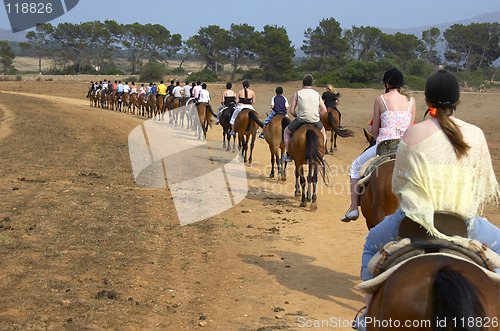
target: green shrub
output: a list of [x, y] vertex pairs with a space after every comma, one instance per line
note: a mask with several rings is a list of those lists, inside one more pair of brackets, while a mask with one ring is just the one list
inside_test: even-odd
[[426, 80], [426, 78], [421, 77], [413, 75], [405, 75], [404, 77], [404, 81], [410, 90], [418, 91], [422, 91], [425, 90]]
[[45, 81], [54, 81], [54, 79], [53, 78], [49, 78]]
[[183, 75], [187, 74], [187, 72], [184, 68], [180, 67], [175, 67], [177, 68], [174, 68], [168, 71], [169, 74], [176, 75]]
[[131, 76], [127, 78], [126, 77], [126, 81], [131, 82], [137, 82], [138, 80], [139, 79], [135, 76]]
[[41, 77], [39, 77], [35, 80], [38, 82], [42, 80]]
[[17, 75], [15, 79], [17, 81], [22, 81], [22, 76], [21, 75]]
[[140, 81], [146, 82], [149, 81], [157, 81], [161, 80], [166, 73], [166, 69], [164, 64], [163, 63], [155, 62], [148, 62], [142, 69], [140, 75]]
[[187, 80], [192, 81], [213, 82], [219, 81], [218, 80], [218, 76], [212, 70], [206, 69], [204, 69], [198, 72], [194, 73], [193, 73], [187, 77]]
[[125, 74], [122, 70], [114, 68], [115, 69], [108, 69], [99, 71], [99, 74], [102, 75], [125, 75]]

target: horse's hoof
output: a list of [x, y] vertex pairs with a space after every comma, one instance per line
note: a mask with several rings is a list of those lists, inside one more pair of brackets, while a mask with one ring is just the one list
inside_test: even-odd
[[307, 202], [303, 201], [302, 203], [301, 201], [300, 207], [307, 207]]
[[295, 192], [295, 197], [300, 197], [301, 195], [301, 193], [297, 192]]
[[337, 151], [337, 147], [336, 148], [335, 146], [334, 151]]
[[318, 208], [316, 203], [311, 203], [310, 207], [310, 211], [314, 212], [314, 210], [315, 212]]
[[274, 173], [271, 173], [269, 176], [269, 178], [274, 178]]

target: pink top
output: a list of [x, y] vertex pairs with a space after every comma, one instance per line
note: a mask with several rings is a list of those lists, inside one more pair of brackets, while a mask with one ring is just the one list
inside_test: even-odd
[[407, 111], [397, 111], [389, 110], [382, 95], [381, 98], [386, 109], [380, 116], [381, 118], [381, 122], [378, 136], [377, 137], [377, 143], [380, 143], [382, 141], [392, 139], [400, 139], [404, 134], [406, 130], [411, 124], [412, 112], [411, 114], [412, 98], [410, 101], [409, 107]]
[[198, 85], [194, 87], [193, 90], [193, 95], [196, 99], [197, 98], [199, 97], [199, 93], [202, 89], [203, 88], [199, 85]]

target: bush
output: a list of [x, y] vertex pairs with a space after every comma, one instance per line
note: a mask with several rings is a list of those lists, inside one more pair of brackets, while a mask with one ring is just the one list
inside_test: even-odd
[[137, 82], [138, 80], [139, 79], [135, 76], [131, 76], [127, 78], [126, 77], [126, 81], [131, 82]]
[[204, 69], [198, 72], [194, 73], [193, 73], [187, 77], [187, 80], [192, 81], [212, 82], [214, 82], [218, 81], [218, 76], [212, 71], [208, 69]]
[[99, 74], [102, 75], [123, 75], [125, 74], [122, 70], [114, 68], [115, 69], [108, 69], [99, 71]]
[[53, 78], [50, 78], [46, 79], [46, 81], [54, 81], [54, 79]]
[[155, 62], [148, 62], [142, 69], [140, 74], [140, 78], [139, 80], [144, 82], [151, 81], [157, 81], [162, 80], [163, 77], [166, 73], [166, 69], [164, 64], [163, 63]]
[[405, 75], [404, 77], [404, 81], [407, 86], [412, 90], [417, 91], [424, 91], [425, 89], [426, 82], [426, 78], [418, 77], [420, 76], [410, 75]]
[[17, 81], [22, 81], [22, 76], [21, 75], [17, 75], [15, 79]]
[[169, 70], [168, 73], [172, 75], [183, 75], [187, 74], [187, 72], [184, 68], [180, 67], [176, 67], [176, 68]]
[[39, 77], [35, 80], [38, 82], [42, 80], [41, 77]]
[[434, 67], [426, 60], [420, 59], [415, 59], [417, 60], [412, 60], [408, 61], [405, 65], [405, 74], [410, 75], [412, 75], [422, 77], [426, 77], [431, 73], [434, 71]]

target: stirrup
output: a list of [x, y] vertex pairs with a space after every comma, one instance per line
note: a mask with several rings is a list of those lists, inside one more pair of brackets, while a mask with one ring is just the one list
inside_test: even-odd
[[[359, 331], [365, 331], [366, 329], [366, 322], [365, 324], [366, 316], [366, 310], [367, 306], [365, 305], [359, 310], [358, 311], [355, 316], [352, 324], [352, 328]], [[361, 311], [365, 310], [361, 316], [359, 316], [361, 312]]]

